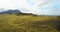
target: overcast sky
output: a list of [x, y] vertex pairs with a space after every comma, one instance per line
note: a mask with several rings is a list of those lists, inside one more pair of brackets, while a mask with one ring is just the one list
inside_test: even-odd
[[2, 8], [6, 10], [11, 9], [19, 9], [23, 12], [36, 14], [43, 15], [60, 15], [60, 0], [0, 0], [0, 9], [2, 9]]

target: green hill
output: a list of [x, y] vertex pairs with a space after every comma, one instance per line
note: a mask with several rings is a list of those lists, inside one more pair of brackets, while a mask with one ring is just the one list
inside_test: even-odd
[[23, 15], [11, 14], [4, 14], [0, 15], [0, 32], [59, 32], [60, 28], [59, 30], [60, 24], [59, 25], [60, 22], [60, 16], [39, 16], [27, 15]]

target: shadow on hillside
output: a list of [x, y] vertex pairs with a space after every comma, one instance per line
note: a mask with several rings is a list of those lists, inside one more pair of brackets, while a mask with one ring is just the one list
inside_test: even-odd
[[45, 29], [43, 28], [52, 29], [53, 28], [57, 30], [58, 32], [60, 29], [60, 21], [58, 20], [52, 20], [48, 21], [40, 21], [32, 22], [28, 23], [29, 26], [33, 28], [38, 28], [38, 29], [42, 28]]
[[56, 28], [59, 32], [60, 30], [60, 21], [59, 21]]

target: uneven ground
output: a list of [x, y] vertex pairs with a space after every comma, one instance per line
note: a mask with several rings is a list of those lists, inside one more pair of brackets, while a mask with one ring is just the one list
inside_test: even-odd
[[3, 14], [5, 15], [0, 15], [0, 32], [59, 32], [60, 28], [59, 29], [60, 25], [60, 17], [58, 16], [40, 16], [28, 15], [17, 15], [13, 14], [9, 15], [7, 14]]

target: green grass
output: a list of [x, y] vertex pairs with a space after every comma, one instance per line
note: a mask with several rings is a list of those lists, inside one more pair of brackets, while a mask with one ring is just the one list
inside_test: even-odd
[[60, 18], [57, 16], [39, 16], [27, 15], [20, 15], [18, 16], [14, 14], [8, 15], [10, 14], [2, 14], [4, 15], [0, 15], [0, 32], [58, 32], [57, 28], [56, 30], [57, 27], [56, 27], [58, 23], [55, 23], [59, 21], [60, 21]]

